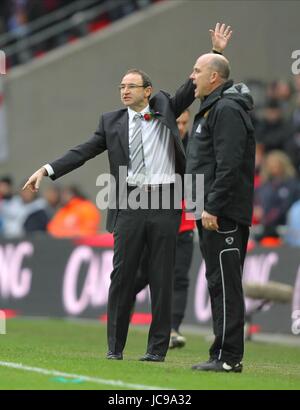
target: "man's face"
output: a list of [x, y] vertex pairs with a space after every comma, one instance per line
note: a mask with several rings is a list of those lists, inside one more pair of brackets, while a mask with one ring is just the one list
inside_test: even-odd
[[2, 181], [0, 183], [0, 198], [5, 196], [8, 195], [12, 194], [12, 186], [6, 182]]
[[22, 199], [24, 203], [29, 203], [33, 201], [36, 197], [36, 193], [28, 189], [24, 190], [21, 189], [19, 192], [19, 194]]
[[190, 115], [188, 111], [184, 111], [177, 119], [177, 124], [179, 131], [181, 139], [183, 139], [183, 138], [188, 131]]
[[68, 188], [69, 187], [67, 187], [63, 189], [61, 195], [61, 201], [62, 205], [65, 205], [69, 203], [75, 196]]
[[135, 73], [131, 73], [124, 76], [121, 82], [120, 87], [120, 92], [121, 100], [124, 105], [133, 109], [142, 107], [148, 105], [148, 98], [150, 97], [152, 89], [151, 87], [143, 87], [143, 80], [140, 74]]
[[212, 76], [212, 72], [206, 59], [202, 57], [199, 57], [194, 66], [193, 71], [189, 78], [193, 80], [193, 84], [196, 86], [195, 91], [195, 98], [201, 99], [207, 95], [211, 92], [211, 87], [213, 80]]

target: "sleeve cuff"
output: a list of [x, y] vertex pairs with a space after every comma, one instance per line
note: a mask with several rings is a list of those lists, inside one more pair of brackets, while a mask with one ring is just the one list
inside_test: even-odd
[[50, 164], [46, 164], [42, 166], [46, 169], [46, 170], [48, 174], [49, 178], [50, 177], [54, 175], [54, 171]]

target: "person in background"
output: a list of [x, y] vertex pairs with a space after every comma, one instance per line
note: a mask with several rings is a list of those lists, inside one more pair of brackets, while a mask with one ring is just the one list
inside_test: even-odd
[[61, 206], [61, 192], [62, 190], [59, 184], [51, 184], [44, 190], [43, 195], [44, 199], [46, 200], [47, 206], [47, 211], [50, 218], [52, 218]]
[[4, 176], [0, 178], [0, 217], [2, 221], [2, 233], [3, 237], [8, 239], [22, 236], [23, 232], [23, 228], [24, 208], [23, 201], [19, 195], [15, 195], [14, 190], [14, 186], [13, 179], [9, 176]]
[[19, 194], [15, 195], [13, 191], [13, 180], [9, 177], [4, 177], [0, 179], [0, 196], [3, 200], [0, 200], [0, 217], [2, 220], [2, 235], [8, 239], [21, 237], [28, 233], [40, 231], [46, 231], [47, 224], [49, 220], [44, 199], [38, 197], [37, 193], [20, 190]]
[[280, 80], [276, 80], [268, 84], [266, 92], [267, 98], [270, 100], [276, 100], [279, 104], [282, 110], [284, 118], [289, 118], [291, 113], [292, 104], [293, 90], [292, 84], [288, 81], [281, 79]]
[[[286, 146], [285, 147], [285, 151], [288, 155], [292, 162], [294, 167], [295, 167], [298, 177], [300, 177], [300, 120], [298, 125], [295, 129], [292, 136], [287, 142]], [[299, 109], [300, 107], [300, 95], [299, 97]], [[299, 113], [300, 115], [300, 110]]]
[[289, 209], [294, 202], [300, 198], [299, 183], [297, 179], [295, 170], [289, 157], [283, 152], [278, 150], [274, 150], [267, 155], [264, 161], [261, 172], [262, 184], [255, 190], [254, 209], [254, 215], [259, 222], [263, 225], [263, 232], [256, 237], [259, 241], [265, 237], [278, 237], [277, 227], [286, 223], [286, 216]]
[[267, 102], [264, 112], [264, 116], [262, 120], [257, 124], [256, 131], [256, 140], [259, 144], [263, 144], [265, 153], [275, 149], [285, 150], [284, 149], [287, 142], [291, 137], [292, 133], [292, 127], [291, 122], [285, 119], [283, 110], [278, 100], [272, 99]]
[[61, 196], [62, 206], [54, 215], [50, 221], [47, 228], [48, 232], [53, 236], [62, 238], [73, 237], [78, 237], [94, 235], [98, 233], [101, 218], [100, 213], [96, 206], [83, 195], [77, 186], [71, 185], [63, 188]]
[[46, 202], [42, 197], [41, 199], [37, 193], [28, 190], [24, 191], [21, 188], [19, 194], [23, 202], [23, 208], [24, 206], [23, 215], [23, 234], [26, 234], [36, 232], [45, 232], [47, 229], [47, 225], [50, 219], [47, 212], [46, 207]]

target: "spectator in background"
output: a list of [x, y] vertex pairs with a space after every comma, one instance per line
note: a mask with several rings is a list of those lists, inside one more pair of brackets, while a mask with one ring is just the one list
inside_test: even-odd
[[2, 233], [3, 237], [8, 238], [20, 237], [23, 233], [23, 219], [24, 209], [23, 202], [20, 196], [14, 194], [13, 185], [13, 179], [9, 176], [5, 176], [0, 178], [0, 217], [2, 221]]
[[19, 195], [15, 195], [13, 191], [13, 182], [11, 178], [7, 176], [0, 179], [0, 205], [0, 218], [2, 221], [2, 236], [9, 239], [20, 237], [29, 232], [45, 231], [49, 218], [46, 212], [46, 202], [34, 193], [27, 191], [21, 191]]
[[[261, 185], [261, 168], [263, 163], [264, 157], [264, 146], [261, 144], [256, 144], [255, 163], [255, 168], [254, 185], [254, 189], [257, 190]], [[260, 224], [261, 215], [258, 209], [256, 214], [255, 209], [254, 210], [252, 217], [252, 225], [256, 225]]]
[[[299, 123], [290, 139], [287, 142], [285, 148], [286, 153], [287, 153], [292, 161], [293, 164], [299, 177], [300, 177], [300, 122]], [[299, 119], [300, 120], [300, 116]]]
[[27, 44], [28, 26], [28, 18], [26, 6], [27, 6], [27, 0], [12, 0], [10, 3], [9, 14], [7, 22], [7, 28], [10, 33], [15, 40], [17, 45], [20, 45], [18, 52], [13, 55], [11, 62], [13, 64], [25, 63], [32, 58], [32, 53], [30, 49]]
[[77, 186], [74, 185], [63, 188], [61, 198], [63, 206], [56, 213], [48, 225], [48, 232], [52, 235], [58, 237], [79, 237], [98, 234], [100, 222], [100, 213], [96, 206], [83, 195]]
[[49, 215], [51, 219], [61, 206], [61, 189], [60, 185], [56, 184], [52, 184], [45, 189], [43, 196], [47, 204], [47, 209], [48, 215]]
[[46, 208], [46, 202], [44, 199], [39, 197], [37, 193], [27, 190], [25, 191], [21, 189], [20, 192], [20, 196], [23, 202], [23, 224], [22, 229], [24, 234], [28, 233], [37, 232], [42, 232], [47, 230], [47, 225], [50, 219]]
[[292, 126], [290, 122], [284, 119], [283, 112], [279, 102], [273, 99], [268, 101], [264, 113], [264, 117], [261, 122], [257, 125], [256, 132], [256, 139], [258, 143], [263, 144], [266, 153], [272, 150], [284, 150], [288, 140], [291, 138], [292, 132]]
[[293, 89], [291, 83], [285, 80], [277, 80], [272, 82], [268, 85], [266, 95], [267, 93], [267, 98], [270, 100], [277, 100], [282, 110], [284, 117], [290, 117], [291, 107], [291, 102], [293, 93]]
[[266, 157], [262, 169], [262, 185], [255, 190], [254, 211], [254, 216], [264, 227], [263, 233], [256, 238], [259, 240], [265, 237], [278, 237], [277, 227], [280, 225], [285, 225], [287, 212], [291, 206], [299, 197], [299, 182], [295, 176], [296, 172], [289, 158], [284, 152], [278, 151], [271, 151]]
[[265, 151], [264, 153], [264, 148], [263, 144], [256, 144], [255, 164], [255, 172], [254, 187], [257, 188], [261, 185], [261, 168], [263, 163], [264, 157]]
[[186, 152], [187, 149], [189, 135], [188, 131], [190, 118], [190, 113], [189, 109], [187, 109], [178, 117], [176, 121], [179, 131], [180, 136]]
[[292, 205], [287, 214], [287, 228], [285, 236], [285, 242], [292, 246], [300, 246], [300, 200], [298, 200]]
[[26, 27], [28, 20], [26, 6], [27, 3], [26, 0], [12, 0], [9, 4], [8, 30], [16, 35], [16, 37], [20, 37], [26, 33]]
[[298, 127], [300, 130], [300, 74], [298, 74], [293, 76], [293, 79], [294, 83], [293, 83], [295, 91], [293, 101], [292, 121], [293, 126], [297, 129]]
[[128, 15], [138, 9], [143, 2], [146, 4], [148, 0], [123, 0], [122, 4], [117, 7], [114, 8], [108, 12], [108, 16], [112, 22], [118, 19]]

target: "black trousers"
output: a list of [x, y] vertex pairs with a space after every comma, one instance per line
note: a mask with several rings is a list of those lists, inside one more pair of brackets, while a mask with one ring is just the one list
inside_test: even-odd
[[219, 227], [218, 231], [210, 231], [203, 228], [200, 220], [196, 221], [199, 233], [200, 248], [206, 265], [206, 275], [211, 303], [213, 326], [215, 338], [209, 352], [211, 358], [217, 359], [225, 361], [229, 364], [235, 364], [241, 361], [244, 353], [244, 329], [245, 315], [244, 300], [242, 284], [242, 273], [246, 252], [249, 233], [249, 227], [240, 225], [229, 219], [220, 217], [218, 220]]
[[192, 260], [194, 243], [193, 244], [194, 232], [192, 231], [186, 231], [178, 234], [177, 238], [176, 257], [175, 267], [174, 272], [174, 276], [172, 314], [172, 329], [178, 331], [181, 324], [183, 320], [187, 303], [188, 292], [189, 282], [189, 277], [188, 275]]
[[[189, 279], [188, 275], [192, 260], [194, 243], [193, 242], [194, 232], [190, 230], [182, 232], [177, 234], [176, 254], [174, 271], [173, 284], [172, 313], [171, 328], [178, 331], [184, 317], [187, 301], [189, 283]], [[145, 248], [142, 256], [137, 278], [136, 278], [133, 304], [135, 303], [136, 295], [148, 285], [149, 281], [149, 272], [152, 268], [152, 266], [149, 262], [149, 253], [148, 248]]]
[[114, 232], [114, 247], [113, 270], [111, 274], [111, 281], [108, 302], [108, 320], [107, 333], [109, 350], [115, 353], [123, 351], [126, 342], [135, 287], [135, 282], [143, 250], [147, 246], [149, 250], [149, 262], [152, 267], [149, 281], [151, 298], [152, 322], [149, 330], [147, 352], [164, 356], [168, 349], [171, 325], [171, 312], [173, 277], [173, 273], [175, 261], [176, 239], [181, 217], [181, 209], [126, 209], [119, 211]]

